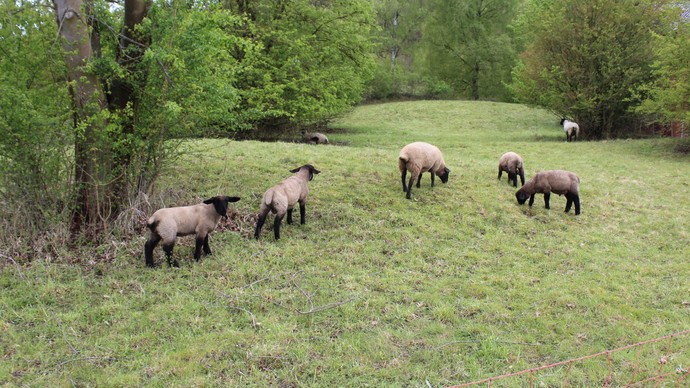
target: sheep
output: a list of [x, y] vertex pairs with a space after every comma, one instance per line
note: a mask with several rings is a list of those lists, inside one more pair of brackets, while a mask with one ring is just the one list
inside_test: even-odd
[[300, 211], [300, 223], [304, 224], [305, 220], [307, 196], [309, 192], [307, 183], [312, 180], [315, 174], [321, 173], [309, 163], [302, 166], [289, 171], [294, 174], [296, 174], [284, 180], [280, 183], [268, 189], [265, 193], [261, 202], [259, 215], [254, 234], [255, 239], [258, 239], [261, 229], [264, 224], [269, 211], [275, 214], [274, 227], [274, 234], [275, 240], [279, 240], [280, 236], [280, 226], [283, 218], [287, 212], [287, 223], [292, 224], [292, 214], [295, 203], [299, 203]]
[[579, 184], [581, 179], [574, 173], [562, 170], [548, 170], [539, 172], [515, 193], [518, 202], [521, 206], [529, 198], [529, 206], [533, 205], [536, 193], [544, 193], [545, 208], [550, 209], [549, 202], [551, 192], [560, 195], [565, 195], [567, 200], [565, 212], [569, 212], [573, 203], [575, 206], [575, 215], [580, 215]]
[[579, 125], [572, 121], [567, 120], [566, 118], [562, 118], [560, 123], [563, 127], [564, 131], [566, 134], [566, 142], [575, 141], [579, 134]]
[[509, 182], [512, 181], [514, 187], [517, 187], [517, 180], [518, 174], [520, 178], [523, 187], [525, 183], [524, 170], [524, 165], [522, 157], [516, 153], [512, 152], [505, 152], [501, 157], [499, 161], [498, 170], [498, 178], [500, 181], [502, 174], [504, 171], [508, 173], [508, 178]]
[[303, 137], [304, 141], [310, 144], [329, 144], [329, 142], [327, 136], [321, 133], [316, 132], [314, 133], [305, 133], [307, 132], [303, 133]]
[[148, 267], [154, 267], [153, 256], [153, 250], [162, 239], [165, 254], [169, 266], [179, 267], [177, 260], [172, 261], [173, 248], [176, 241], [176, 237], [196, 234], [196, 245], [194, 255], [196, 262], [200, 260], [202, 246], [206, 255], [211, 255], [209, 243], [209, 233], [213, 231], [221, 217], [227, 218], [228, 203], [240, 201], [240, 197], [216, 196], [196, 205], [188, 206], [164, 208], [158, 210], [148, 219], [147, 226], [150, 230], [150, 236], [145, 245], [145, 262]]
[[[444, 184], [447, 183], [450, 170], [445, 164], [441, 151], [436, 146], [423, 142], [415, 142], [405, 146], [400, 152], [399, 157], [399, 169], [401, 173], [401, 178], [403, 190], [406, 194], [407, 199], [411, 199], [411, 191], [412, 185], [415, 179], [417, 180], [416, 187], [420, 188], [420, 183], [423, 173], [427, 171], [431, 173], [431, 186], [434, 187], [435, 183], [435, 175], [439, 176]], [[407, 171], [411, 171], [411, 176], [409, 181], [409, 185], [406, 185], [406, 179]]]

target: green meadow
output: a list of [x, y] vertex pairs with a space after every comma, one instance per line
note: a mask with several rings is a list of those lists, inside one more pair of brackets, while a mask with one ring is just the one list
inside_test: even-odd
[[[140, 218], [129, 226], [131, 234], [93, 249], [83, 249], [78, 263], [61, 260], [60, 253], [19, 266], [4, 259], [0, 276], [0, 384], [10, 386], [434, 386], [454, 385], [575, 358], [690, 329], [690, 155], [675, 153], [677, 139], [645, 139], [566, 143], [557, 118], [547, 112], [515, 104], [457, 101], [428, 101], [360, 106], [330, 125], [330, 145], [207, 139], [184, 142], [184, 155], [166, 170], [148, 201], [147, 213], [160, 207], [192, 204], [217, 194], [240, 195], [241, 201], [231, 205], [233, 213], [211, 237], [212, 256], [193, 262], [193, 237], [179, 238], [175, 251], [182, 268], [168, 268], [160, 246], [155, 251], [157, 269], [144, 268], [143, 248], [147, 235]], [[569, 383], [576, 386], [620, 385], [664, 371], [679, 377], [690, 368], [690, 334], [655, 343], [582, 362], [537, 372], [532, 377], [538, 386], [561, 386], [568, 372]], [[544, 209], [543, 195], [538, 195], [532, 208], [518, 205], [506, 175], [497, 181], [497, 160], [505, 151], [515, 151], [524, 157], [527, 180], [540, 170], [567, 169], [579, 175], [582, 215], [564, 214], [565, 198], [552, 194], [550, 210]], [[283, 223], [280, 241], [274, 241], [270, 215], [258, 241], [252, 238], [262, 192], [307, 162], [322, 171], [311, 182], [305, 225]], [[431, 187], [429, 174], [424, 175], [421, 188], [412, 187], [412, 200], [405, 200], [397, 164], [398, 151], [407, 143], [422, 140], [439, 146], [451, 171], [448, 183]], [[520, 387], [530, 384], [528, 376], [495, 381], [495, 386]]]

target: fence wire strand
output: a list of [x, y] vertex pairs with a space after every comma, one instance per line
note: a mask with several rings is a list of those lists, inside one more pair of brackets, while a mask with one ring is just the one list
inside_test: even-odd
[[[455, 388], [468, 387], [488, 383], [488, 387], [491, 387], [495, 381], [517, 376], [528, 374], [530, 379], [529, 386], [533, 388], [534, 376], [535, 372], [553, 368], [568, 364], [563, 387], [567, 387], [571, 369], [574, 363], [606, 355], [608, 366], [608, 375], [603, 382], [603, 386], [607, 386], [612, 383], [613, 369], [613, 365], [612, 354], [623, 351], [628, 349], [637, 348], [633, 375], [626, 387], [631, 387], [640, 386], [644, 383], [649, 382], [656, 381], [655, 387], [660, 385], [664, 379], [672, 377], [675, 374], [680, 374], [676, 382], [678, 387], [690, 374], [690, 368], [687, 370], [673, 370], [662, 374], [662, 370], [666, 363], [671, 351], [674, 338], [690, 334], [690, 329], [660, 337], [639, 342], [614, 349], [604, 351], [589, 355], [515, 372], [452, 386], [448, 388]], [[668, 339], [668, 345], [664, 354], [659, 361], [659, 367], [655, 376], [652, 376], [639, 381], [634, 381], [639, 371], [640, 355], [644, 345], [660, 342]]]

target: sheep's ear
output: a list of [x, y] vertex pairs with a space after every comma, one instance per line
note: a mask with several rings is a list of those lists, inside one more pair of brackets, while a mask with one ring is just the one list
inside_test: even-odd
[[292, 173], [297, 173], [301, 168], [302, 167], [297, 167], [299, 168], [296, 168], [292, 170], [289, 171]]
[[314, 169], [316, 168], [312, 168], [313, 175], [314, 174], [319, 174], [320, 172], [321, 171]]
[[214, 197], [207, 199], [202, 202], [205, 204], [209, 204], [214, 203], [214, 201], [219, 197]]
[[240, 197], [232, 197], [226, 196], [228, 202], [238, 202], [240, 199]]

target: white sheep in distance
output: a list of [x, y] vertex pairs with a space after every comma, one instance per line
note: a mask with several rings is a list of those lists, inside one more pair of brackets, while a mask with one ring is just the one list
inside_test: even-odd
[[566, 142], [575, 141], [579, 135], [580, 128], [578, 124], [572, 121], [562, 118], [560, 122], [563, 127], [563, 129], [566, 134]]
[[294, 206], [299, 202], [300, 212], [300, 223], [305, 224], [306, 204], [309, 191], [307, 182], [313, 179], [314, 174], [319, 174], [320, 170], [315, 169], [310, 163], [289, 171], [295, 175], [284, 180], [280, 183], [268, 189], [263, 196], [260, 206], [260, 210], [254, 236], [258, 240], [261, 229], [265, 222], [268, 213], [271, 212], [275, 214], [274, 227], [274, 236], [277, 241], [280, 237], [280, 227], [282, 220], [287, 212], [287, 223], [292, 224], [292, 214]]
[[189, 206], [163, 208], [158, 210], [148, 219], [147, 226], [150, 230], [150, 236], [145, 245], [145, 261], [147, 266], [154, 267], [153, 250], [162, 239], [168, 265], [178, 267], [178, 260], [172, 260], [173, 249], [178, 236], [196, 234], [196, 245], [194, 255], [196, 261], [200, 260], [202, 246], [206, 255], [211, 255], [209, 243], [209, 235], [216, 227], [221, 217], [227, 218], [228, 203], [240, 201], [240, 197], [216, 196], [206, 200], [201, 204]]

